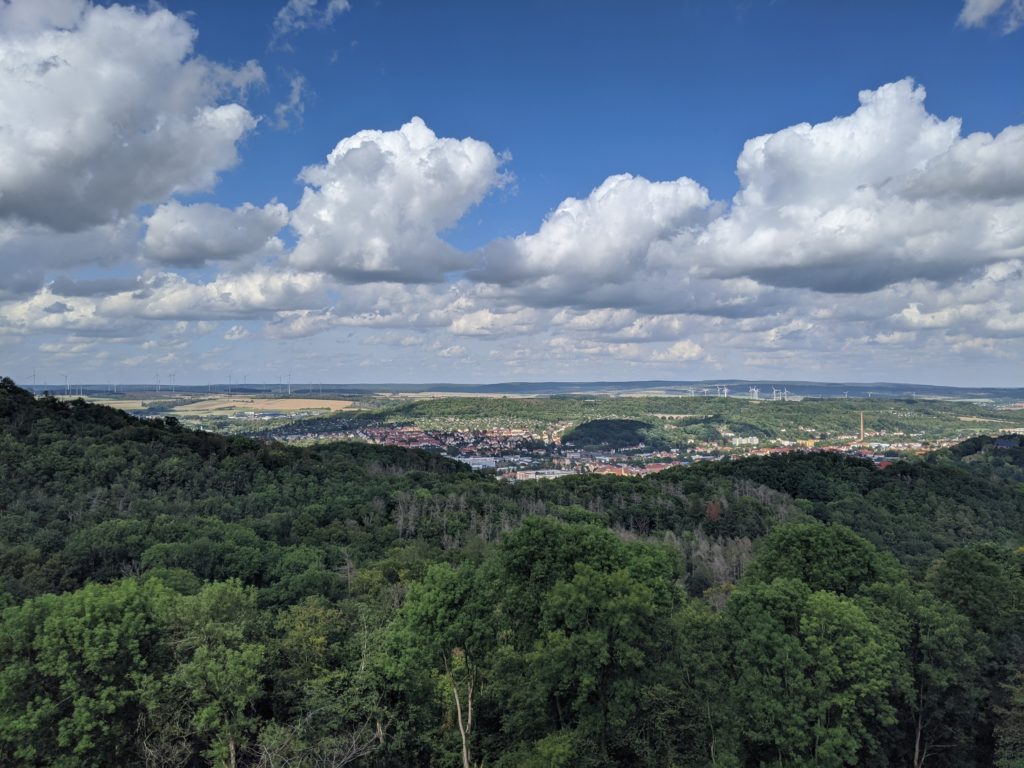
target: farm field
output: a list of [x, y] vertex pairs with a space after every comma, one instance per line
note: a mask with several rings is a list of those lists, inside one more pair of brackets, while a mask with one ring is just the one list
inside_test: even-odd
[[258, 413], [263, 412], [328, 411], [333, 412], [347, 410], [353, 406], [353, 400], [318, 399], [314, 398], [290, 398], [284, 397], [272, 398], [231, 397], [215, 396], [196, 400], [172, 408], [171, 413], [176, 414], [227, 415], [250, 412]]
[[[248, 431], [247, 423], [272, 419], [277, 423], [288, 422], [298, 419], [316, 417], [331, 417], [360, 407], [357, 400], [335, 398], [235, 395], [220, 393], [198, 395], [194, 393], [146, 392], [124, 397], [104, 395], [86, 395], [81, 399], [98, 404], [110, 406], [137, 415], [176, 418], [187, 426], [218, 432], [231, 433]], [[74, 400], [78, 397], [63, 397], [59, 399]]]

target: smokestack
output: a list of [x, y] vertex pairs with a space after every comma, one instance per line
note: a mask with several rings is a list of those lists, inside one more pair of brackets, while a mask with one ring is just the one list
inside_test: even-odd
[[860, 442], [864, 442], [865, 438], [864, 416], [864, 412], [862, 410], [860, 413]]

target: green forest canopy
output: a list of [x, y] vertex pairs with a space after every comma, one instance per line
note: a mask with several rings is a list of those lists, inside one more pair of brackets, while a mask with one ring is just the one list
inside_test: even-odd
[[628, 419], [594, 419], [583, 423], [565, 432], [562, 436], [562, 444], [583, 448], [589, 447], [611, 449], [631, 448], [642, 444], [649, 448], [658, 448], [666, 445], [663, 441], [650, 435], [652, 424], [643, 421]]
[[984, 438], [879, 471], [869, 462], [828, 454], [802, 454], [695, 465], [644, 478], [575, 476], [544, 483], [505, 484], [430, 453], [346, 443], [300, 448], [186, 430], [172, 419], [143, 421], [103, 406], [34, 397], [7, 380], [0, 382], [0, 681], [0, 764], [35, 766], [361, 765], [634, 766], [885, 765], [1016, 766], [1024, 759], [1024, 657], [1024, 500], [1021, 450]]

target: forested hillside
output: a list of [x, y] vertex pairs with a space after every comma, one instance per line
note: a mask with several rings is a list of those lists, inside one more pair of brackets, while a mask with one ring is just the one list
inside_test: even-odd
[[511, 486], [429, 453], [343, 443], [301, 448], [190, 431], [170, 419], [143, 421], [106, 407], [33, 396], [3, 379], [0, 395], [0, 765], [25, 766], [610, 766], [1020, 766], [1024, 756], [1024, 496], [1020, 442], [980, 440], [885, 469], [832, 454], [805, 454], [695, 465], [644, 478], [578, 476]]

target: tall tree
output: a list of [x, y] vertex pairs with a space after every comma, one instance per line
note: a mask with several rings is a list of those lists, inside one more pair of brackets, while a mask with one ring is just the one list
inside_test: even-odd
[[6, 765], [101, 766], [133, 763], [139, 756], [134, 731], [144, 712], [144, 691], [168, 668], [170, 652], [160, 616], [175, 609], [176, 596], [157, 582], [139, 583], [132, 579], [108, 585], [94, 584], [64, 595], [47, 595], [5, 610], [0, 630], [0, 756]]
[[878, 751], [880, 732], [896, 721], [891, 699], [899, 668], [896, 639], [874, 623], [854, 600], [825, 591], [812, 592], [807, 585], [792, 579], [776, 579], [769, 583], [750, 583], [735, 590], [726, 608], [734, 679], [732, 692], [735, 717], [742, 723], [738, 751], [746, 763], [810, 764], [833, 767], [856, 765], [864, 755]]
[[[164, 680], [150, 691], [149, 704], [154, 713], [183, 713], [192, 732], [201, 744], [204, 756], [227, 768], [236, 768], [241, 752], [258, 727], [253, 705], [262, 694], [265, 674], [266, 647], [263, 641], [266, 628], [256, 604], [255, 589], [243, 587], [238, 581], [208, 584], [198, 594], [182, 598], [174, 616], [166, 617], [169, 639], [175, 649], [175, 663]], [[169, 724], [151, 720], [153, 727], [158, 729]]]
[[1018, 672], [1010, 682], [1005, 685], [1006, 695], [1006, 703], [997, 710], [998, 719], [996, 727], [996, 759], [995, 763], [998, 768], [1024, 768], [1024, 672]]

